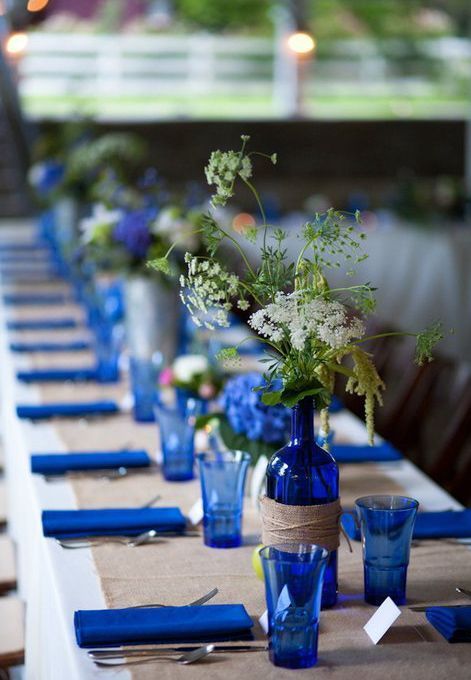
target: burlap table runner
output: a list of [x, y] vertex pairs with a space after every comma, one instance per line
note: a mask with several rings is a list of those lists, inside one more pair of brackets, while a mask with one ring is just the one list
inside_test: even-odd
[[[399, 678], [414, 680], [469, 679], [471, 666], [471, 645], [461, 644], [450, 645], [427, 624], [424, 615], [404, 608], [401, 616], [378, 646], [373, 645], [362, 629], [375, 609], [363, 602], [363, 579], [360, 543], [355, 543], [352, 555], [343, 541], [339, 549], [339, 602], [337, 608], [322, 613], [318, 665], [313, 669], [296, 672], [301, 676], [321, 679], [376, 680]], [[133, 549], [110, 544], [93, 549], [93, 568], [100, 579], [107, 606], [114, 607], [155, 602], [183, 604], [217, 586], [220, 591], [214, 603], [242, 602], [256, 621], [265, 608], [263, 584], [254, 575], [251, 564], [252, 550], [259, 540], [261, 529], [258, 515], [247, 501], [244, 516], [244, 547], [232, 550], [207, 549], [199, 538], [174, 538], [164, 543]], [[471, 574], [471, 551], [453, 541], [426, 541], [413, 548], [408, 580], [409, 603], [440, 602], [455, 603], [455, 585], [469, 585]], [[199, 482], [165, 483], [160, 475], [139, 473], [115, 482], [87, 479], [72, 482], [77, 501], [80, 508], [138, 506], [158, 492], [162, 494], [162, 504], [179, 505], [185, 513], [199, 496]], [[136, 680], [177, 680], [190, 677], [200, 680], [234, 680], [263, 677], [267, 680], [291, 680], [296, 673], [271, 666], [265, 653], [212, 656], [206, 662], [186, 668], [165, 661], [128, 669]], [[127, 415], [119, 415], [106, 420], [76, 421], [57, 421], [53, 424], [59, 436], [69, 450], [118, 449], [126, 445], [147, 448], [152, 455], [158, 445], [155, 425], [138, 425]], [[340, 466], [341, 495], [343, 508], [352, 507], [355, 498], [372, 493], [400, 493], [404, 490], [373, 464]], [[125, 391], [125, 386], [43, 385], [41, 392], [43, 401], [80, 400], [108, 397], [120, 399]], [[35, 366], [64, 365], [64, 358], [42, 355], [33, 358]], [[79, 363], [75, 352], [67, 358], [68, 365]], [[72, 633], [73, 612], [69, 612]], [[257, 637], [263, 636], [257, 627]]]

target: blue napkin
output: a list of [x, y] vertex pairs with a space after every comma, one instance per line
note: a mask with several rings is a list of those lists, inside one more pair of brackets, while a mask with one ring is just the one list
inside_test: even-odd
[[402, 455], [390, 444], [385, 442], [381, 444], [373, 446], [366, 445], [332, 444], [330, 452], [331, 452], [337, 463], [352, 463], [375, 462], [384, 462], [402, 460]]
[[[413, 533], [413, 539], [419, 539], [460, 538], [471, 538], [471, 509], [459, 511], [418, 512]], [[355, 540], [361, 540], [360, 531], [351, 515], [344, 515], [342, 518], [342, 524], [349, 537]]]
[[70, 380], [75, 381], [87, 381], [98, 380], [97, 370], [93, 367], [86, 368], [64, 369], [59, 368], [22, 371], [17, 372], [17, 380], [28, 383], [35, 382], [58, 382]]
[[32, 419], [36, 420], [57, 417], [80, 417], [90, 415], [96, 415], [113, 414], [119, 412], [119, 408], [115, 401], [108, 400], [92, 402], [55, 403], [36, 405], [18, 405], [16, 410], [18, 418], [25, 419]]
[[47, 510], [42, 512], [43, 536], [65, 539], [93, 536], [136, 536], [145, 531], [153, 529], [159, 532], [184, 533], [187, 521], [178, 507], [160, 507], [158, 508], [127, 508], [87, 510]]
[[128, 451], [125, 450], [117, 452], [81, 452], [65, 454], [31, 454], [31, 472], [46, 475], [58, 475], [65, 474], [70, 471], [116, 469], [120, 467], [131, 468], [149, 467], [152, 464], [150, 458], [146, 451], [142, 450]]
[[438, 606], [426, 608], [426, 618], [443, 636], [449, 643], [467, 642], [471, 642], [471, 605], [463, 606]]
[[63, 305], [68, 301], [67, 297], [62, 294], [52, 293], [49, 294], [46, 293], [42, 294], [10, 294], [4, 295], [4, 303], [9, 306], [34, 305]]
[[79, 341], [63, 342], [55, 342], [57, 343], [49, 342], [14, 343], [10, 343], [10, 350], [13, 352], [23, 353], [34, 352], [44, 352], [79, 351], [89, 349], [91, 348], [91, 343], [83, 340], [77, 340]]
[[24, 320], [7, 322], [7, 328], [10, 330], [39, 330], [62, 329], [74, 328], [78, 326], [77, 320], [73, 318], [58, 318], [56, 319]]
[[333, 395], [328, 409], [330, 413], [336, 413], [344, 409], [345, 408], [343, 403], [340, 398], [335, 395]]
[[251, 630], [253, 623], [243, 604], [227, 604], [213, 605], [207, 604], [200, 606], [130, 609], [91, 610], [75, 612], [74, 621], [77, 643], [82, 648], [98, 646], [118, 646], [132, 644], [187, 643], [196, 642], [252, 639]]

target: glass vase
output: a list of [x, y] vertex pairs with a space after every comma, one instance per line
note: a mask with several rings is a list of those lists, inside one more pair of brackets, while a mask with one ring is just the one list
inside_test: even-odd
[[[316, 443], [314, 431], [314, 402], [312, 398], [304, 398], [292, 410], [292, 425], [290, 442], [273, 455], [267, 467], [266, 478], [267, 497], [285, 505], [319, 505], [333, 502], [339, 498], [339, 476], [338, 467], [333, 457]], [[322, 608], [332, 607], [337, 602], [337, 550], [330, 552], [326, 569], [322, 594]]]

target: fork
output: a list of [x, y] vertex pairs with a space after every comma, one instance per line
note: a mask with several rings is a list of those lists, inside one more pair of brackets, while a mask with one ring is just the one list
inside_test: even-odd
[[[213, 598], [219, 592], [217, 586], [210, 591], [206, 594], [195, 600], [183, 606], [198, 606], [203, 604], [207, 602]], [[151, 604], [135, 605], [127, 608], [131, 609], [146, 608], [158, 608], [172, 606], [159, 603]]]
[[[414, 605], [407, 607], [411, 610], [415, 612], [425, 612], [428, 608], [434, 606], [438, 606], [436, 605]], [[456, 587], [455, 589], [459, 594], [463, 595], [471, 600], [471, 591], [461, 587]], [[437, 605], [439, 606], [449, 606], [453, 608], [457, 608], [468, 607], [469, 605]]]
[[195, 531], [187, 531], [184, 533], [164, 532], [160, 533], [153, 529], [141, 533], [137, 536], [130, 538], [116, 536], [96, 537], [87, 538], [55, 539], [57, 543], [66, 549], [84, 549], [103, 545], [109, 543], [115, 543], [124, 545], [128, 547], [138, 547], [149, 542], [156, 543], [161, 542], [167, 537], [175, 536], [190, 537], [200, 536], [199, 532]]
[[152, 542], [161, 542], [162, 538], [158, 536], [157, 532], [153, 530], [143, 532], [135, 537], [129, 538], [114, 536], [98, 538], [97, 540], [81, 539], [55, 539], [57, 543], [66, 549], [80, 549], [98, 546], [109, 543], [115, 543], [124, 545], [130, 547], [137, 547], [146, 543], [152, 539], [157, 538], [157, 540]]

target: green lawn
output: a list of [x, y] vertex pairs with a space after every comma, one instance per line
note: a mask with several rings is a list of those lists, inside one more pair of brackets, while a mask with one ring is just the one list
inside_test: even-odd
[[[166, 118], [180, 119], [190, 118], [221, 119], [274, 118], [278, 117], [269, 98], [261, 96], [237, 97], [220, 96], [184, 98], [161, 96], [138, 97], [94, 98], [77, 96], [45, 97], [23, 97], [23, 103], [26, 114], [32, 118], [53, 117], [62, 117], [72, 114], [83, 114], [105, 118], [143, 120]], [[322, 119], [426, 118], [461, 118], [469, 116], [469, 103], [465, 97], [443, 97], [438, 94], [431, 96], [409, 97], [385, 96], [324, 96], [312, 97], [306, 101], [305, 116]]]

